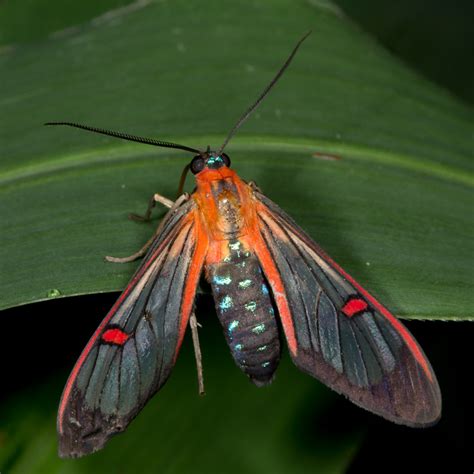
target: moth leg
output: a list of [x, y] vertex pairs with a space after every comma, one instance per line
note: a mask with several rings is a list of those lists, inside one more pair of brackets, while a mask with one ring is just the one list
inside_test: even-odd
[[153, 198], [155, 202], [159, 202], [168, 208], [172, 208], [175, 203], [171, 200], [157, 193], [156, 192], [153, 196]]
[[261, 192], [261, 190], [258, 186], [254, 181], [249, 181], [248, 184], [251, 189], [256, 191]]
[[142, 248], [133, 254], [129, 256], [125, 257], [121, 257], [105, 256], [105, 259], [110, 262], [117, 263], [126, 263], [134, 261], [144, 256], [147, 251], [155, 239], [156, 233], [154, 233], [152, 237], [148, 240]]
[[205, 393], [203, 377], [202, 357], [199, 340], [198, 329], [199, 324], [197, 321], [194, 311], [191, 314], [189, 322], [191, 329], [195, 356], [198, 379], [198, 390], [200, 395], [204, 395]]
[[[120, 257], [106, 256], [105, 259], [110, 262], [117, 263], [127, 263], [138, 259], [144, 256], [151, 245], [162, 228], [163, 221], [162, 221], [152, 236], [145, 244], [142, 248], [133, 254], [127, 257]], [[171, 209], [175, 208], [182, 204], [182, 202], [188, 200], [189, 196], [187, 193], [182, 195], [176, 202], [174, 202], [157, 193], [155, 193], [150, 200], [150, 202], [145, 218], [149, 212], [150, 213], [156, 202], [160, 202]]]
[[165, 206], [169, 208], [173, 206], [174, 202], [159, 194], [155, 193], [150, 197], [147, 209], [144, 215], [141, 215], [133, 213], [129, 214], [129, 219], [142, 222], [147, 222], [151, 220], [151, 216], [153, 208], [155, 207], [157, 202], [161, 203]]

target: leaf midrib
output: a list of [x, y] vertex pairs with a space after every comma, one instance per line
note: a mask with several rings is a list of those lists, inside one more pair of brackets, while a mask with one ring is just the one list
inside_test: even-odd
[[[300, 138], [278, 138], [266, 136], [247, 136], [235, 139], [232, 143], [232, 148], [237, 151], [280, 151], [293, 152], [300, 155], [308, 153], [308, 158], [317, 159], [311, 156], [316, 152], [324, 152], [342, 156], [346, 159], [352, 159], [394, 166], [422, 173], [429, 176], [443, 179], [446, 181], [470, 186], [474, 185], [474, 176], [459, 168], [432, 161], [421, 159], [419, 157], [353, 143], [343, 143], [327, 140], [315, 140]], [[25, 165], [3, 170], [0, 174], [0, 185], [12, 184], [27, 179], [54, 172], [73, 169], [86, 165], [133, 160], [134, 156], [138, 155], [142, 158], [148, 155], [155, 157], [170, 157], [169, 150], [156, 148], [145, 153], [142, 145], [129, 144], [121, 145], [102, 146], [92, 150], [65, 155], [61, 155], [43, 160], [39, 163], [30, 163]], [[222, 136], [209, 136], [194, 137], [190, 136], [170, 140], [185, 143], [220, 143]], [[244, 161], [245, 157], [239, 158]]]

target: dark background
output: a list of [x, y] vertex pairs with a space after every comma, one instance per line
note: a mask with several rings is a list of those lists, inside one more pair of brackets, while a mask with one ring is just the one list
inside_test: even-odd
[[336, 2], [360, 27], [374, 36], [391, 52], [427, 78], [448, 89], [462, 100], [471, 104], [474, 102], [474, 2], [467, 0], [448, 1], [444, 0], [400, 0], [395, 2], [387, 0], [382, 1], [372, 0], [336, 0]]

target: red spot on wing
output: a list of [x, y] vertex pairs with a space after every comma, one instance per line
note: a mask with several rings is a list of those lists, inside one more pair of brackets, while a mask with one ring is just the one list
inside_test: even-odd
[[129, 339], [130, 335], [118, 328], [112, 328], [114, 329], [109, 329], [104, 332], [101, 337], [102, 341], [109, 343], [118, 345], [122, 345]]
[[[434, 376], [429, 364], [420, 347], [414, 338], [404, 325], [371, 295], [363, 288], [332, 259], [316, 244], [310, 239], [298, 231], [298, 229], [293, 228], [292, 231], [304, 242], [311, 248], [315, 249], [319, 256], [323, 259], [343, 277], [352, 284], [357, 291], [378, 311], [387, 319], [392, 326], [400, 335], [406, 343], [409, 349], [425, 373], [429, 380], [433, 382]], [[285, 332], [288, 326], [291, 319], [291, 313], [288, 307], [288, 314], [282, 322], [285, 329]], [[267, 207], [262, 205], [261, 210], [272, 216], [274, 213], [270, 211]], [[296, 347], [296, 339], [294, 343]]]
[[151, 265], [155, 263], [160, 254], [163, 250], [169, 244], [170, 240], [176, 236], [176, 232], [172, 232], [160, 245], [149, 259], [145, 262], [142, 265], [129, 283], [126, 288], [97, 329], [81, 354], [72, 371], [69, 377], [63, 392], [58, 412], [58, 432], [63, 433], [63, 415], [74, 383], [77, 377], [79, 371], [97, 339], [117, 310], [136, 285], [139, 280]]
[[312, 244], [317, 250], [319, 255], [353, 285], [355, 289], [368, 300], [374, 308], [376, 308], [391, 324], [394, 329], [399, 333], [406, 343], [415, 358], [420, 365], [430, 381], [433, 381], [434, 377], [427, 360], [418, 344], [414, 338], [404, 325], [360, 285], [333, 260], [318, 246], [313, 243]]
[[362, 299], [358, 298], [354, 298], [350, 300], [341, 308], [341, 310], [346, 316], [351, 317], [367, 309], [368, 307], [367, 303]]

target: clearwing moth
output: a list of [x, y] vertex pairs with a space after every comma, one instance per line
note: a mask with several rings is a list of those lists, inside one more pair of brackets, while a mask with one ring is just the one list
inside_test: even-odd
[[59, 454], [63, 457], [78, 457], [100, 450], [111, 436], [125, 430], [147, 402], [166, 382], [175, 363], [187, 326], [191, 322], [195, 347], [199, 349], [193, 306], [200, 277], [204, 275], [211, 286], [217, 313], [234, 360], [255, 385], [262, 386], [271, 383], [280, 359], [280, 320], [292, 360], [296, 366], [361, 407], [396, 423], [417, 427], [433, 425], [441, 416], [441, 394], [435, 375], [421, 348], [405, 326], [328, 256], [287, 214], [261, 192], [254, 183], [243, 181], [230, 167], [230, 158], [223, 150], [236, 131], [261, 102], [289, 65], [308, 32], [296, 45], [286, 61], [258, 98], [237, 122], [218, 151], [208, 148], [204, 151], [177, 144], [66, 122], [53, 122], [46, 125], [66, 125], [131, 141], [187, 151], [196, 154], [181, 176], [180, 193], [188, 170], [195, 175], [196, 189], [190, 194], [180, 194], [175, 203], [155, 193], [144, 218], [149, 219], [152, 207], [159, 201], [169, 207], [169, 211], [146, 246], [134, 255], [123, 259], [109, 257], [109, 261], [122, 262], [145, 256], [127, 287], [95, 332], [80, 356], [64, 388], [58, 412]]

